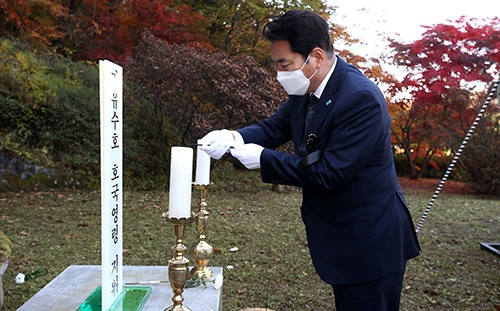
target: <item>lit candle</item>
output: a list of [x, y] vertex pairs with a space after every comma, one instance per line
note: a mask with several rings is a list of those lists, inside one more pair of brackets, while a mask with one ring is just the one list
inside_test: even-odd
[[170, 184], [169, 201], [169, 218], [189, 218], [191, 213], [191, 202], [192, 180], [192, 168], [193, 152], [192, 148], [184, 147], [172, 147], [171, 150]]
[[[196, 173], [195, 185], [209, 185], [210, 181], [210, 163], [211, 159], [209, 155], [205, 152], [201, 150], [199, 146], [198, 146], [197, 150]], [[198, 140], [198, 145], [202, 143], [202, 140]]]

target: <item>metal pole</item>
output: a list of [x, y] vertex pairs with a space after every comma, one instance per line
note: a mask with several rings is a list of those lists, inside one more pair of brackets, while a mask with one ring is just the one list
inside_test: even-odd
[[495, 82], [493, 87], [489, 93], [486, 100], [475, 119], [454, 157], [436, 189], [416, 228], [416, 232], [419, 233], [432, 207], [444, 185], [444, 184], [450, 175], [465, 147], [472, 135], [483, 115], [491, 100], [495, 97], [500, 103], [499, 92], [499, 88], [500, 80]]

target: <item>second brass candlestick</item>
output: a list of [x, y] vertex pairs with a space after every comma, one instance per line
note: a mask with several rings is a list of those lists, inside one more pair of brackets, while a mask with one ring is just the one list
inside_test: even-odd
[[195, 185], [200, 191], [200, 197], [199, 210], [197, 220], [197, 228], [199, 236], [199, 242], [194, 250], [193, 258], [196, 266], [192, 268], [190, 272], [190, 277], [196, 276], [204, 280], [211, 279], [213, 276], [213, 272], [208, 268], [208, 264], [209, 260], [213, 257], [213, 250], [212, 246], [205, 241], [206, 237], [205, 233], [207, 228], [209, 212], [207, 211], [206, 194], [208, 185]]

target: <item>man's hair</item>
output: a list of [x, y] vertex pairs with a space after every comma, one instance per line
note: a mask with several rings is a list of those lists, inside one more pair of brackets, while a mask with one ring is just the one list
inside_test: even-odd
[[329, 27], [326, 21], [318, 14], [304, 10], [291, 10], [265, 25], [263, 32], [264, 36], [270, 41], [280, 41], [285, 40], [289, 42], [291, 46], [292, 52], [301, 54], [305, 59], [314, 48], [319, 47], [326, 53], [328, 57], [332, 57], [334, 54], [333, 44], [329, 32]]

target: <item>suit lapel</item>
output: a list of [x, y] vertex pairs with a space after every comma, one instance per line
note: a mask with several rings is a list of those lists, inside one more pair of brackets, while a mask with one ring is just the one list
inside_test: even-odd
[[315, 133], [319, 129], [330, 110], [334, 103], [335, 97], [327, 97], [323, 96], [319, 100], [314, 112], [312, 116], [308, 127], [303, 134], [305, 134], [303, 139], [307, 137], [310, 133]]
[[341, 86], [348, 68], [348, 64], [339, 57], [337, 57], [337, 63], [336, 67], [325, 88], [320, 99], [318, 100], [318, 104], [312, 116], [310, 123], [308, 127], [303, 134], [302, 143], [304, 143], [310, 133], [316, 133], [321, 126], [324, 121], [326, 117], [330, 112], [335, 103], [336, 98], [336, 94]]
[[294, 126], [292, 126], [292, 137], [301, 138], [304, 134], [305, 118], [307, 106], [308, 104], [307, 95], [303, 96], [289, 96], [290, 106], [291, 111], [290, 115], [293, 120]]

